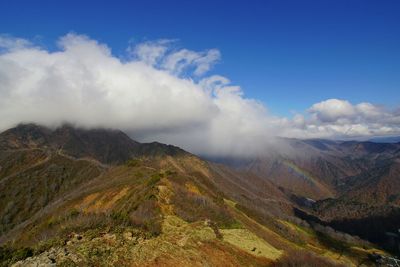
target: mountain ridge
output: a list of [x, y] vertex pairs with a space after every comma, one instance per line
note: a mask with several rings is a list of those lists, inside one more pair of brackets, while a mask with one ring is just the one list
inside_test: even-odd
[[[302, 265], [312, 262], [325, 266], [352, 266], [364, 262], [374, 263], [368, 256], [373, 252], [383, 256], [388, 254], [366, 241], [331, 229], [326, 226], [297, 217], [297, 208], [312, 213], [310, 209], [303, 207], [293, 200], [294, 191], [278, 185], [266, 176], [260, 176], [247, 170], [235, 170], [227, 166], [204, 160], [179, 148], [159, 143], [140, 144], [119, 131], [77, 129], [67, 126], [52, 130], [33, 125], [12, 129], [0, 134], [0, 252], [6, 265], [13, 263], [17, 266], [54, 260], [58, 263], [73, 265], [128, 265], [135, 261], [138, 266], [152, 266], [160, 264], [179, 266], [195, 265], [205, 257], [216, 266], [224, 266], [225, 260], [234, 266], [246, 265], [259, 266], [283, 266], [287, 263]], [[292, 165], [293, 172], [302, 166]]]
[[132, 139], [121, 131], [113, 129], [101, 129], [103, 128], [90, 129], [76, 128], [67, 124], [53, 129], [33, 124], [21, 124], [16, 127], [8, 130], [0, 134], [0, 148], [4, 150], [11, 149], [25, 149], [41, 147], [47, 148], [53, 151], [58, 151], [76, 158], [85, 157], [91, 157], [102, 163], [121, 163], [136, 155], [142, 155], [171, 154], [188, 153], [183, 150], [175, 146], [162, 144], [157, 142], [147, 143], [140, 143]]

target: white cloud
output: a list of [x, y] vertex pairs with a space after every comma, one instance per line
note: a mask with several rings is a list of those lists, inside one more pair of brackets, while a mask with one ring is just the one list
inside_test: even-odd
[[0, 35], [0, 52], [3, 50], [10, 50], [19, 49], [31, 46], [33, 44], [27, 40], [6, 35]]
[[194, 68], [194, 73], [197, 77], [207, 72], [220, 58], [220, 53], [217, 49], [213, 49], [203, 52], [197, 52], [185, 49], [180, 50], [172, 53], [167, 56], [162, 64], [162, 67], [167, 70], [176, 75], [180, 74], [185, 70], [189, 68]]
[[156, 66], [159, 64], [159, 60], [163, 57], [168, 50], [170, 44], [174, 42], [173, 40], [163, 39], [164, 40], [153, 41], [149, 41], [142, 43], [136, 45], [136, 46], [128, 48], [128, 51], [132, 56], [145, 63], [152, 66]]
[[303, 130], [299, 125], [297, 116], [303, 116], [299, 114], [291, 121], [290, 126], [285, 129], [285, 135], [295, 137], [318, 138], [322, 137], [329, 138], [356, 138], [383, 135], [395, 135], [400, 134], [400, 116], [397, 112], [388, 110], [382, 107], [365, 102], [354, 105], [345, 100], [335, 99], [329, 99], [312, 105], [308, 111], [311, 118], [304, 120]]
[[362, 103], [358, 104], [354, 107], [357, 112], [366, 119], [369, 119], [376, 120], [383, 116], [385, 116], [385, 112], [381, 107], [375, 106], [373, 104], [363, 102], [365, 103]]
[[0, 131], [22, 122], [32, 122], [53, 126], [68, 122], [84, 127], [109, 127], [124, 130], [140, 141], [158, 141], [175, 144], [196, 153], [216, 155], [257, 153], [262, 152], [273, 142], [276, 135], [301, 138], [314, 137], [341, 137], [364, 136], [400, 133], [400, 112], [386, 110], [370, 103], [361, 103], [354, 105], [345, 100], [331, 99], [315, 104], [308, 110], [309, 114], [296, 114], [292, 119], [272, 116], [262, 103], [245, 97], [240, 87], [232, 85], [228, 78], [219, 75], [203, 76], [220, 58], [220, 52], [214, 49], [198, 52], [186, 49], [174, 50], [174, 41], [166, 40], [142, 43], [130, 48], [131, 59], [123, 60], [113, 55], [109, 47], [83, 35], [69, 34], [60, 38], [58, 43], [60, 50], [52, 52], [33, 45], [28, 40], [1, 36], [0, 44], [3, 48], [0, 53]]
[[324, 101], [314, 104], [308, 111], [318, 120], [322, 122], [334, 122], [340, 119], [349, 118], [355, 115], [355, 110], [353, 106], [349, 102], [345, 100], [333, 99], [328, 100]]
[[184, 71], [188, 71], [196, 76], [201, 76], [210, 70], [212, 66], [220, 60], [220, 52], [216, 49], [211, 49], [206, 51], [198, 52], [186, 49], [173, 50], [173, 45], [177, 40], [163, 39], [161, 40], [144, 42], [128, 48], [128, 52], [135, 58], [151, 66], [166, 70], [172, 74], [177, 76], [181, 75]]
[[23, 48], [5, 53], [0, 56], [0, 81], [1, 103], [0, 112], [3, 118], [0, 124], [3, 129], [11, 124], [21, 121], [34, 121], [47, 124], [56, 124], [62, 121], [70, 121], [78, 124], [92, 126], [104, 126], [136, 130], [162, 129], [188, 125], [207, 123], [210, 118], [218, 110], [201, 87], [189, 80], [177, 78], [164, 71], [153, 68], [140, 61], [134, 61], [123, 63], [117, 58], [113, 57], [108, 48], [84, 36], [70, 34], [61, 38], [59, 43], [62, 50], [53, 53], [36, 48]]

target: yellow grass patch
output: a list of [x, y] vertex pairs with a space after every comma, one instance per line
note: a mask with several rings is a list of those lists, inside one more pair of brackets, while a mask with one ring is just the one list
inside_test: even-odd
[[186, 189], [190, 192], [198, 195], [202, 195], [201, 194], [197, 186], [196, 187], [193, 183], [187, 182], [185, 185]]
[[228, 199], [224, 199], [224, 201], [231, 209], [235, 214], [235, 219], [236, 219], [244, 225], [250, 224], [257, 227], [270, 237], [274, 239], [286, 247], [301, 248], [296, 244], [282, 237], [278, 234], [265, 226], [259, 223], [252, 218], [248, 216], [244, 213], [236, 208], [236, 204], [235, 202]]
[[284, 225], [293, 231], [298, 232], [298, 233], [303, 235], [307, 237], [313, 237], [313, 235], [295, 224], [294, 224], [290, 222], [278, 219], [277, 221]]
[[274, 260], [278, 258], [282, 255], [283, 251], [277, 249], [268, 243], [264, 240], [258, 237], [247, 229], [223, 229], [219, 231], [223, 234], [223, 240], [245, 251], [254, 255], [268, 258]]
[[76, 205], [75, 204], [75, 208], [87, 213], [92, 213], [102, 212], [110, 209], [114, 206], [117, 201], [123, 197], [128, 193], [129, 189], [128, 187], [125, 187], [120, 190], [115, 190], [102, 193], [99, 192], [91, 194], [84, 198], [82, 202]]
[[384, 255], [388, 255], [387, 253], [379, 249], [374, 248], [370, 248], [366, 249], [360, 247], [354, 246], [352, 247], [351, 248], [351, 249], [356, 251], [368, 254], [375, 254]]

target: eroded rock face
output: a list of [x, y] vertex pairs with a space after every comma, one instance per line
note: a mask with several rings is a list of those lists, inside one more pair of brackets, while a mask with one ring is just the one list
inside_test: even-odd
[[12, 265], [12, 267], [45, 267], [58, 266], [62, 264], [66, 266], [73, 266], [78, 264], [82, 261], [78, 256], [72, 253], [65, 248], [51, 248], [50, 250], [46, 251], [41, 254], [37, 256], [26, 258], [25, 260], [19, 261]]
[[[210, 226], [205, 226], [202, 222], [188, 223], [175, 216], [165, 216], [163, 224], [163, 231], [161, 235], [149, 237], [132, 228], [127, 228], [122, 232], [101, 232], [96, 235], [91, 237], [84, 233], [70, 233], [69, 238], [62, 247], [52, 248], [39, 255], [27, 258], [14, 264], [13, 267], [32, 266], [38, 267], [63, 266], [144, 266], [147, 264], [158, 266], [162, 262], [168, 266], [202, 266], [207, 265], [210, 258], [216, 261], [227, 259], [220, 257], [219, 253], [224, 253], [225, 257], [230, 257], [231, 261], [237, 263], [230, 266], [236, 266], [240, 255], [236, 255], [236, 252], [228, 252], [234, 248], [229, 248], [217, 238], [213, 230]], [[219, 250], [218, 255], [214, 255], [213, 242], [219, 242]], [[256, 261], [259, 259], [254, 258], [248, 259], [252, 261]], [[256, 264], [252, 266], [264, 266]], [[265, 259], [259, 260], [264, 263]]]

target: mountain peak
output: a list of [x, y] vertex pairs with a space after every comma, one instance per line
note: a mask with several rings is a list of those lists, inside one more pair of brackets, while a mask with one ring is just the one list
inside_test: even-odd
[[13, 128], [7, 130], [0, 134], [0, 149], [19, 149], [36, 148], [43, 145], [47, 142], [49, 137], [51, 133], [51, 130], [45, 127], [30, 123], [31, 124], [20, 124]]
[[57, 128], [53, 129], [34, 124], [21, 124], [0, 134], [0, 148], [4, 150], [27, 149], [44, 149], [59, 152], [77, 158], [89, 157], [106, 164], [119, 163], [123, 162], [133, 157], [146, 156], [177, 155], [184, 152], [182, 149], [169, 145], [153, 142], [155, 143], [142, 144], [133, 140], [123, 132], [119, 130], [98, 128], [90, 129], [79, 128], [69, 124], [65, 124]]

